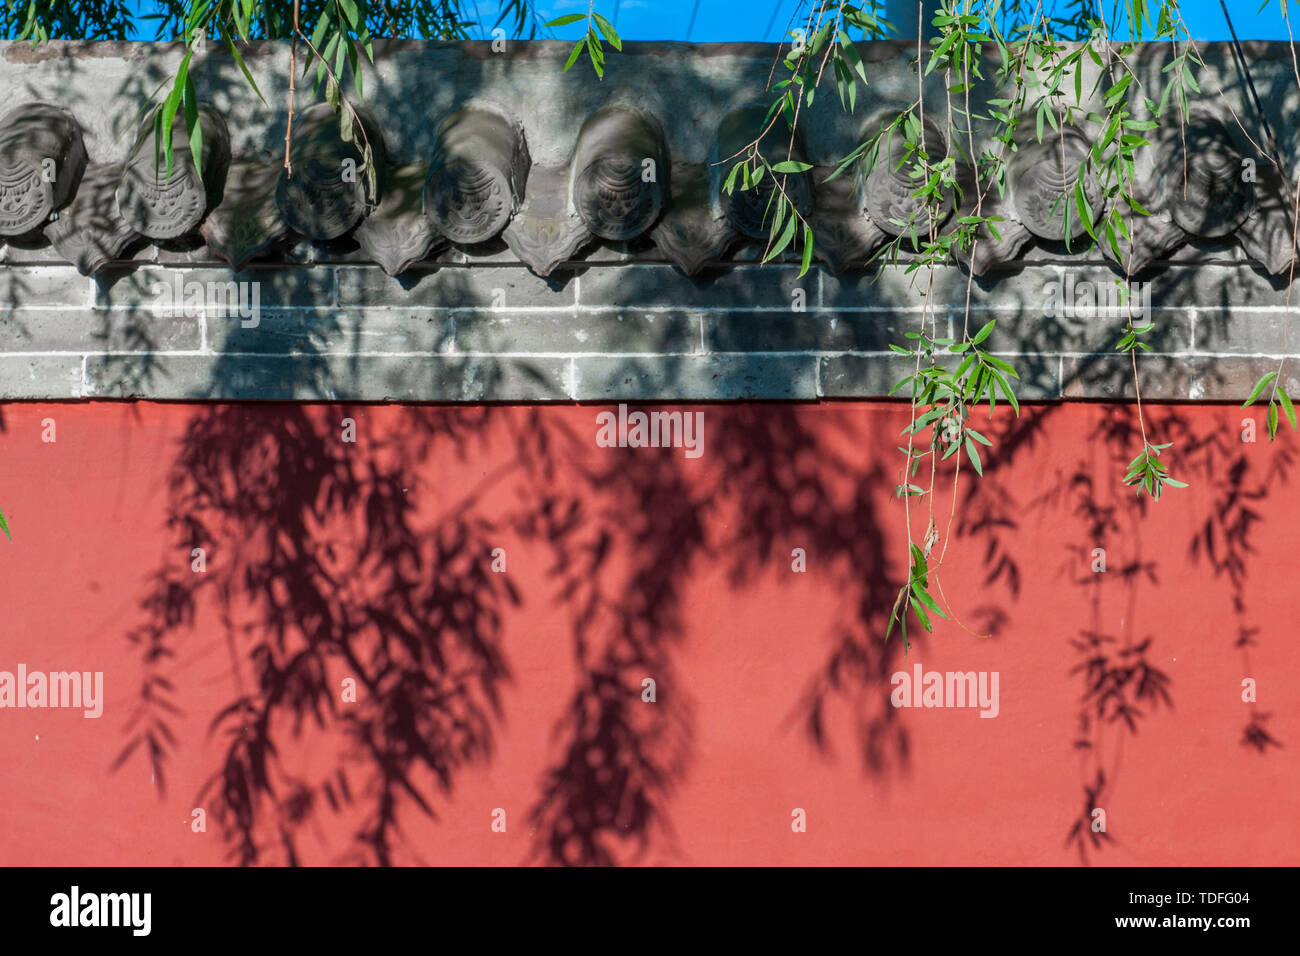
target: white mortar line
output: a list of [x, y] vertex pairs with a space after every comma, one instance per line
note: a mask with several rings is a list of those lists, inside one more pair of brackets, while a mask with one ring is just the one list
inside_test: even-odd
[[[727, 356], [798, 357], [863, 357], [904, 358], [897, 353], [885, 350], [829, 349], [764, 349], [719, 351], [702, 353], [691, 351], [570, 351], [475, 351], [454, 353], [455, 357], [536, 358], [586, 358], [590, 357], [681, 358], [704, 359]], [[270, 358], [361, 357], [449, 357], [452, 353], [426, 350], [368, 351], [325, 349], [292, 352], [242, 351], [204, 351], [200, 349], [151, 350], [94, 350], [90, 352], [79, 348], [56, 350], [0, 351], [0, 358], [80, 355], [113, 356], [256, 357]], [[1292, 353], [1269, 352], [1154, 352], [1146, 354], [1148, 358], [1289, 359], [1300, 357], [1299, 349]], [[989, 354], [1008, 357], [1049, 358], [1054, 357], [1124, 359], [1119, 352], [1079, 352], [1048, 350], [1029, 352], [996, 351]]]
[[[961, 306], [886, 303], [877, 305], [815, 305], [801, 314], [787, 305], [701, 305], [683, 301], [668, 305], [615, 303], [520, 306], [493, 306], [488, 303], [465, 305], [408, 304], [386, 300], [370, 304], [357, 303], [263, 304], [264, 311], [289, 313], [318, 312], [324, 309], [335, 309], [347, 314], [354, 310], [422, 313], [433, 312], [470, 311], [493, 314], [566, 313], [665, 313], [685, 311], [720, 313], [783, 313], [791, 315], [828, 312], [847, 315], [915, 314], [924, 312], [954, 316], [965, 315], [965, 310]], [[1202, 311], [1218, 314], [1240, 314], [1243, 318], [1253, 314], [1286, 314], [1297, 310], [1283, 305], [1233, 305], [1221, 306], [1152, 304], [1151, 313], [1189, 314]], [[1016, 313], [1028, 321], [1043, 321], [1054, 317], [1032, 312], [1026, 313], [1022, 303], [972, 305], [971, 315]], [[93, 313], [122, 312], [164, 314], [141, 304], [118, 303], [101, 306], [92, 303], [87, 309]], [[74, 304], [19, 304], [6, 309], [12, 313], [66, 311], [84, 307]], [[1110, 322], [1110, 318], [1081, 318], [1077, 321], [1088, 323]]]

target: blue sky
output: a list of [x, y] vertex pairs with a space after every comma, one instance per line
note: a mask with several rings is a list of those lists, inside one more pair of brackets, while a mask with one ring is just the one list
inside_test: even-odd
[[[646, 40], [686, 40], [709, 42], [732, 40], [775, 41], [782, 38], [793, 13], [800, 5], [799, 0], [596, 0], [596, 10], [612, 20], [623, 39]], [[1288, 39], [1280, 5], [1283, 0], [1270, 0], [1262, 12], [1258, 11], [1261, 0], [1226, 0], [1237, 34], [1240, 39]], [[1203, 40], [1230, 39], [1220, 0], [1182, 0], [1181, 9], [1194, 38]], [[586, 13], [589, 0], [543, 0], [537, 6], [547, 20], [569, 13]], [[553, 31], [561, 38], [580, 37], [582, 25]], [[1300, 40], [1300, 4], [1292, 0], [1293, 26]], [[477, 0], [484, 12], [496, 8], [495, 0]], [[1058, 0], [1063, 11], [1067, 6], [1066, 0]]]
[[[595, 9], [613, 21], [620, 35], [627, 40], [691, 40], [696, 42], [769, 41], [783, 39], [794, 12], [802, 6], [806, 13], [808, 0], [732, 0], [595, 0]], [[1286, 40], [1287, 31], [1280, 4], [1289, 0], [1268, 0], [1262, 12], [1259, 7], [1261, 0], [1226, 0], [1239, 38]], [[1181, 9], [1194, 38], [1201, 40], [1227, 40], [1230, 36], [1219, 0], [1182, 0]], [[536, 4], [543, 22], [569, 13], [587, 13], [589, 0], [541, 0]], [[476, 6], [489, 29], [500, 9], [499, 0], [464, 0], [467, 10]], [[582, 34], [583, 23], [550, 31], [550, 35], [563, 39], [575, 39]], [[1297, 36], [1300, 40], [1300, 0], [1290, 0]], [[153, 39], [153, 26], [146, 23], [139, 31], [140, 39]], [[1064, 11], [1071, 0], [1045, 0], [1046, 4], [1057, 3]], [[145, 12], [154, 9], [149, 0], [140, 0]], [[1115, 0], [1106, 0], [1109, 9]]]

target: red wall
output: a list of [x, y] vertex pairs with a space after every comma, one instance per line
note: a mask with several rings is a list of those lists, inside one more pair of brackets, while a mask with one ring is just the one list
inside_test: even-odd
[[[1074, 404], [1029, 408], [984, 429], [997, 444], [978, 483], [963, 469], [941, 585], [968, 630], [941, 620], [933, 634], [880, 640], [906, 554], [903, 504], [892, 498], [905, 405], [704, 406], [704, 455], [693, 461], [674, 449], [598, 449], [594, 407], [427, 408], [93, 404], [5, 405], [0, 498], [15, 540], [0, 542], [0, 669], [104, 671], [106, 708], [98, 721], [69, 710], [0, 709], [0, 864], [209, 864], [226, 860], [407, 863], [636, 862], [703, 864], [1297, 864], [1300, 647], [1291, 632], [1300, 601], [1289, 583], [1299, 508], [1290, 482], [1295, 439], [1242, 443], [1240, 409], [1203, 406], [1150, 409], [1152, 441], [1174, 440], [1169, 467], [1192, 486], [1149, 504], [1119, 485], [1137, 443], [1132, 408]], [[928, 670], [998, 671], [1001, 712], [992, 720], [965, 709], [893, 709], [889, 675], [919, 662]], [[1095, 806], [1106, 810], [1107, 840], [1070, 841], [1071, 828]], [[953, 501], [945, 479], [934, 509], [944, 530]], [[361, 677], [357, 702], [340, 701], [340, 681]], [[641, 702], [641, 678], [657, 680], [657, 702]], [[791, 549], [806, 549], [807, 573], [791, 571]], [[191, 571], [191, 548], [205, 548], [207, 572]], [[491, 549], [505, 548], [507, 573], [491, 571]], [[1106, 573], [1091, 572], [1093, 547], [1106, 548]], [[1258, 703], [1242, 702], [1244, 677], [1258, 682]], [[206, 809], [207, 832], [192, 832], [192, 808]], [[341, 441], [343, 418], [356, 419], [356, 444]], [[806, 810], [807, 832], [791, 832], [793, 809]], [[925, 532], [924, 505], [913, 501], [915, 534]], [[491, 831], [493, 809], [506, 810], [506, 832]], [[42, 442], [43, 419], [54, 419], [56, 442]]]

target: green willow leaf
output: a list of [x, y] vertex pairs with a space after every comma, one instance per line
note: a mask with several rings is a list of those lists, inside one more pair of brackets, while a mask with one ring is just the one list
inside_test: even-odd
[[1277, 377], [1277, 372], [1273, 371], [1265, 374], [1257, 383], [1247, 399], [1241, 407], [1246, 408], [1255, 402], [1267, 387], [1272, 380]]
[[202, 133], [198, 115], [197, 100], [197, 94], [191, 77], [187, 75], [182, 97], [184, 118], [191, 151], [191, 158], [195, 167], [196, 174], [201, 182], [203, 174], [201, 163], [202, 149]]
[[803, 253], [799, 277], [804, 276], [808, 271], [810, 267], [814, 250], [814, 237], [810, 225], [805, 224], [803, 235]]
[[1278, 389], [1278, 394], [1285, 414], [1289, 423], [1294, 430], [1298, 430], [1296, 413], [1291, 398], [1283, 387], [1279, 384]]
[[977, 474], [982, 477], [982, 463], [976, 445], [969, 436], [965, 438], [965, 447], [969, 458]]
[[163, 106], [159, 120], [163, 153], [166, 160], [166, 168], [165, 181], [170, 182], [174, 157], [172, 137], [174, 119], [180, 106], [188, 76], [188, 72], [193, 52], [189, 50], [182, 59], [173, 88]]
[[581, 54], [587, 42], [585, 36], [575, 45], [564, 67], [564, 72], [567, 72], [575, 63]]
[[919, 603], [923, 604], [928, 610], [944, 619], [950, 619], [928, 592], [917, 584], [913, 584], [911, 590], [913, 595]]
[[764, 262], [768, 262], [777, 256], [789, 245], [793, 238], [798, 220], [796, 216], [791, 215], [786, 223], [786, 225], [780, 237], [777, 242], [763, 259]]
[[622, 42], [620, 37], [611, 23], [599, 13], [593, 13], [593, 17], [600, 32], [616, 50], [621, 52], [622, 48]]
[[221, 35], [225, 41], [233, 59], [251, 88], [265, 106], [266, 101], [250, 72], [243, 58], [223, 24], [220, 28]]
[[[932, 633], [933, 629], [932, 624], [922, 605], [919, 601], [912, 601], [910, 606], [920, 623], [927, 632]], [[913, 586], [913, 594], [917, 591]]]

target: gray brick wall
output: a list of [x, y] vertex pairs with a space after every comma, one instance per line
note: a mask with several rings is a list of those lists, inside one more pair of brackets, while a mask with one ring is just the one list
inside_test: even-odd
[[[445, 248], [393, 279], [349, 245], [287, 236], [259, 264], [233, 275], [193, 232], [186, 241], [131, 245], [92, 279], [79, 275], [59, 248], [24, 237], [0, 242], [0, 399], [147, 398], [181, 400], [649, 401], [883, 397], [911, 364], [888, 349], [929, 315], [942, 332], [993, 318], [999, 323], [988, 345], [1020, 369], [1024, 400], [1132, 398], [1130, 360], [1112, 353], [1122, 320], [1048, 313], [1047, 288], [1056, 281], [1112, 283], [1117, 275], [1108, 263], [1036, 240], [1000, 271], [972, 279], [959, 268], [939, 269], [928, 282], [899, 268], [835, 276], [818, 266], [802, 278], [791, 265], [753, 266], [762, 243], [734, 243], [728, 259], [692, 279], [667, 263], [664, 249], [648, 238], [593, 244], [546, 279], [531, 273], [500, 240]], [[391, 159], [426, 164], [435, 150], [436, 119], [481, 98], [517, 106], [538, 184], [565, 182], [582, 125], [596, 104], [628, 102], [662, 121], [673, 165], [704, 164], [723, 114], [767, 82], [775, 49], [764, 45], [629, 44], [622, 67], [599, 81], [591, 71], [563, 71], [566, 43], [514, 44], [500, 57], [484, 44], [380, 43], [375, 67], [365, 66], [367, 99]], [[1151, 268], [1152, 347], [1139, 363], [1142, 396], [1157, 400], [1237, 401], [1300, 340], [1288, 333], [1286, 278], [1272, 278], [1233, 241], [1190, 237]], [[180, 62], [181, 44], [0, 44], [0, 89], [5, 107], [41, 100], [62, 104], [77, 116], [92, 164], [120, 162], [132, 139], [137, 106]], [[227, 121], [235, 158], [280, 162], [287, 95], [284, 44], [256, 43], [244, 53], [267, 103], [250, 94], [233, 61], [218, 50], [197, 57], [191, 72]], [[803, 118], [809, 162], [834, 166], [859, 142], [866, 112], [910, 102], [917, 90], [907, 44], [870, 44], [871, 90], [860, 115], [846, 116], [832, 97], [819, 97]], [[1300, 148], [1295, 95], [1281, 93], [1293, 71], [1287, 44], [1246, 44], [1256, 78], [1277, 79], [1265, 105], [1287, 152]], [[179, 279], [188, 284], [251, 283], [258, 296], [256, 324], [206, 302], [198, 311], [168, 309], [157, 295]], [[1208, 100], [1249, 104], [1227, 44], [1207, 44], [1202, 84], [1219, 91]], [[1153, 49], [1140, 68], [1158, 75], [1165, 51]], [[836, 200], [823, 190], [818, 211], [836, 213]], [[1282, 382], [1300, 395], [1290, 363]], [[942, 97], [942, 76], [924, 80]]]
[[[131, 398], [233, 400], [584, 401], [874, 398], [884, 396], [911, 364], [888, 349], [922, 322], [926, 300], [901, 268], [887, 268], [878, 276], [835, 276], [816, 268], [801, 279], [791, 266], [732, 266], [692, 280], [666, 264], [610, 262], [540, 279], [519, 265], [450, 265], [391, 278], [374, 266], [340, 264], [229, 270], [146, 263], [124, 266], [91, 279], [60, 263], [0, 266], [0, 397], [7, 399]], [[1150, 280], [1151, 351], [1139, 359], [1143, 397], [1155, 400], [1236, 401], [1283, 355], [1300, 357], [1300, 326], [1288, 334], [1286, 286], [1247, 265], [1226, 259], [1169, 266]], [[1021, 370], [1023, 400], [1128, 399], [1134, 394], [1129, 359], [1111, 352], [1123, 320], [1047, 314], [1049, 282], [1113, 283], [1116, 274], [1103, 264], [1064, 267], [1045, 262], [969, 284], [971, 328], [998, 319], [989, 347]], [[245, 283], [248, 297], [256, 287], [260, 309], [252, 319], [204, 300], [205, 310], [169, 309], [153, 290], [174, 288], [178, 275], [184, 284]], [[959, 269], [937, 271], [930, 290], [940, 334], [961, 328], [969, 279]], [[1283, 372], [1300, 394], [1300, 361]]]

